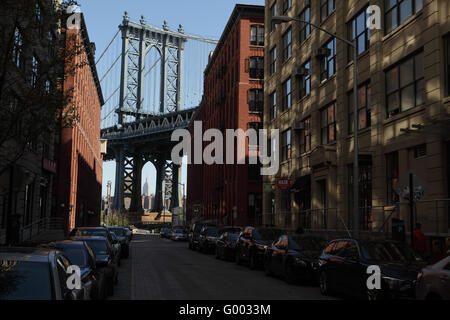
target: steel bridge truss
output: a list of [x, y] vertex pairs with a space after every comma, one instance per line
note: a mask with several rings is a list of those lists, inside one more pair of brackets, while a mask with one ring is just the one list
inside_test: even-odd
[[143, 117], [149, 116], [149, 114], [143, 110], [145, 91], [145, 84], [146, 56], [153, 47], [157, 49], [161, 57], [159, 61], [161, 68], [159, 113], [165, 113], [178, 111], [181, 109], [183, 56], [184, 46], [189, 36], [185, 35], [181, 25], [177, 32], [170, 31], [166, 22], [162, 29], [147, 25], [143, 16], [139, 24], [130, 21], [126, 12], [123, 21], [119, 27], [122, 33], [122, 60], [121, 75], [120, 98], [119, 107], [116, 111], [119, 117], [119, 124], [124, 125], [131, 116], [132, 121], [138, 120]]

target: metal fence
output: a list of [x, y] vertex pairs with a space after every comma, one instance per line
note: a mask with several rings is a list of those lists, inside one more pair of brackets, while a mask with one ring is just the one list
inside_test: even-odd
[[[300, 228], [307, 230], [345, 231], [353, 229], [353, 213], [346, 210], [335, 208], [328, 208], [324, 209], [314, 209], [299, 211], [275, 211], [275, 213], [264, 213], [262, 225], [273, 225], [293, 230]], [[392, 219], [397, 219], [403, 221], [407, 232], [411, 232], [410, 227], [410, 204], [407, 202], [400, 202], [390, 206], [378, 206], [364, 207], [360, 208], [360, 231], [388, 233], [392, 231]], [[450, 228], [450, 199], [435, 199], [433, 200], [420, 200], [415, 202], [414, 209], [414, 224], [418, 222], [422, 223], [422, 229], [427, 235], [444, 236], [448, 236]]]

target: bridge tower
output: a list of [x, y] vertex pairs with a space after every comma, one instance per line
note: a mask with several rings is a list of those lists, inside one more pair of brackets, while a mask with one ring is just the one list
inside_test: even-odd
[[[122, 35], [122, 43], [120, 92], [119, 105], [116, 112], [118, 116], [117, 131], [123, 131], [129, 127], [152, 117], [181, 112], [183, 55], [184, 47], [188, 37], [184, 33], [181, 24], [176, 32], [170, 30], [166, 21], [161, 29], [148, 25], [142, 15], [140, 23], [135, 23], [131, 21], [126, 11], [122, 23], [119, 27]], [[114, 201], [113, 206], [115, 210], [125, 210], [124, 198], [130, 198], [130, 212], [142, 212], [141, 185], [141, 174], [143, 166], [149, 161], [155, 166], [157, 174], [157, 181], [155, 193], [155, 211], [161, 212], [170, 198], [170, 209], [180, 206], [179, 191], [180, 167], [170, 162], [170, 146], [145, 152], [134, 143], [124, 140], [111, 146], [116, 164]], [[146, 57], [152, 48], [156, 48], [161, 56], [160, 62], [160, 90], [159, 113], [154, 115], [144, 111]]]

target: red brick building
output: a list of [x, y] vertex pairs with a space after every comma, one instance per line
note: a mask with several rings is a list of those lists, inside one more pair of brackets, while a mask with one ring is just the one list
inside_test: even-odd
[[[217, 46], [209, 61], [204, 74], [204, 92], [202, 101], [191, 123], [191, 135], [193, 140], [193, 121], [203, 121], [203, 131], [213, 128], [221, 130], [225, 136], [225, 129], [241, 129], [245, 131], [249, 128], [262, 128], [264, 65], [264, 7], [251, 5], [236, 5]], [[191, 222], [197, 220], [209, 221], [219, 224], [237, 225], [260, 224], [262, 211], [262, 179], [259, 173], [259, 166], [250, 165], [247, 160], [245, 165], [188, 165], [187, 218]], [[248, 141], [246, 154], [248, 158]], [[237, 213], [233, 219], [233, 211]]]
[[102, 171], [102, 161], [100, 135], [101, 117], [101, 108], [104, 102], [94, 60], [95, 50], [95, 45], [89, 41], [86, 25], [82, 16], [80, 29], [65, 30], [67, 48], [75, 44], [82, 49], [82, 53], [78, 55], [75, 60], [67, 63], [80, 64], [82, 68], [77, 68], [75, 73], [67, 76], [64, 83], [65, 90], [71, 90], [73, 103], [79, 119], [72, 127], [61, 129], [59, 142], [57, 146], [58, 179], [56, 188], [58, 216], [66, 218], [66, 232], [77, 226], [91, 226], [100, 224]]

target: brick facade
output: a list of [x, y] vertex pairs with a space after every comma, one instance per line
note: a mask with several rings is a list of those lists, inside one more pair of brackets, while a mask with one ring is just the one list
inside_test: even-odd
[[[255, 43], [251, 45], [251, 26], [264, 26], [264, 6], [237, 5], [234, 10], [216, 49], [211, 56], [204, 75], [204, 93], [202, 101], [191, 123], [191, 135], [193, 139], [193, 121], [203, 121], [203, 132], [211, 128], [218, 129], [225, 135], [226, 129], [242, 129], [246, 131], [251, 123], [262, 123], [262, 107], [260, 111], [249, 105], [249, 90], [254, 89], [263, 89], [263, 79], [250, 78], [250, 57], [264, 57], [264, 49], [262, 44]], [[242, 225], [258, 223], [261, 219], [262, 207], [262, 180], [259, 175], [254, 179], [249, 178], [249, 166], [247, 160], [246, 165], [196, 165], [192, 164], [188, 165], [187, 216], [188, 221], [198, 220], [209, 221], [219, 224], [227, 224]], [[236, 207], [237, 218], [232, 219], [233, 207]], [[248, 147], [245, 155], [248, 157]]]
[[[388, 180], [392, 174], [394, 183], [401, 177], [411, 171], [424, 180], [427, 189], [422, 200], [449, 199], [449, 100], [444, 88], [445, 76], [443, 36], [450, 32], [448, 0], [423, 0], [423, 8], [418, 7], [416, 11], [396, 28], [388, 33], [383, 23], [387, 23], [384, 1], [335, 1], [335, 9], [330, 10], [330, 15], [321, 20], [319, 1], [297, 0], [284, 15], [298, 18], [310, 2], [311, 22], [349, 39], [349, 22], [369, 5], [378, 5], [382, 10], [382, 30], [370, 30], [370, 46], [358, 57], [358, 85], [369, 84], [370, 102], [370, 113], [361, 116], [361, 127], [368, 126], [359, 130], [360, 168], [364, 167], [365, 190], [360, 191], [360, 199], [367, 199], [359, 205], [368, 207], [361, 217], [362, 228], [374, 231], [380, 228], [390, 229], [390, 218], [395, 217], [405, 220], [408, 228], [408, 205], [394, 203], [398, 201], [389, 191]], [[299, 37], [301, 24], [295, 21], [276, 26], [274, 32], [266, 27], [266, 58], [270, 53], [273, 47], [277, 47], [277, 72], [271, 75], [269, 58], [265, 64], [265, 127], [271, 129], [292, 130], [292, 158], [281, 163], [279, 175], [265, 178], [265, 182], [275, 184], [278, 178], [290, 178], [294, 185], [290, 191], [285, 192], [274, 189], [274, 193], [264, 193], [264, 215], [267, 222], [273, 222], [277, 225], [294, 229], [301, 227], [309, 229], [343, 229], [342, 219], [350, 228], [352, 218], [350, 193], [353, 157], [353, 135], [349, 129], [349, 107], [353, 84], [353, 62], [348, 57], [348, 46], [340, 41], [336, 41], [336, 73], [322, 82], [320, 74], [322, 60], [312, 53], [333, 38], [313, 27], [310, 35], [302, 42]], [[387, 80], [395, 66], [405, 62], [402, 68], [408, 72], [410, 57], [416, 57], [413, 85], [415, 97], [410, 98], [418, 105], [406, 110], [388, 112], [388, 98], [393, 98], [387, 94], [395, 89]], [[420, 203], [417, 207], [417, 221], [422, 222], [425, 233], [436, 235], [448, 235], [450, 228], [447, 201], [436, 203]], [[270, 95], [276, 90], [279, 106], [282, 102], [282, 83], [289, 78], [293, 79], [292, 107], [284, 112], [279, 111], [276, 118], [272, 121]], [[335, 141], [325, 143], [321, 142], [322, 126], [321, 111], [332, 104], [336, 105], [335, 122]], [[311, 58], [311, 92], [300, 97], [302, 77], [295, 77], [295, 69], [302, 66]], [[283, 36], [288, 28], [292, 28], [292, 57], [282, 64]], [[300, 150], [301, 139], [306, 132], [295, 124], [310, 118], [311, 141], [309, 150]], [[282, 15], [282, 0], [266, 0], [266, 25], [270, 24], [274, 2], [278, 7], [277, 15]], [[406, 92], [398, 92], [405, 106], [409, 107]], [[391, 169], [390, 154], [395, 152], [393, 160], [399, 168]], [[408, 134], [403, 129], [417, 132]]]
[[[82, 28], [65, 30], [67, 41], [75, 41], [83, 47], [82, 54], [77, 56], [77, 60], [70, 63], [82, 64], [82, 67], [77, 69], [75, 74], [68, 76], [65, 81], [65, 88], [73, 88], [73, 102], [79, 118], [73, 127], [62, 129], [58, 146], [58, 182], [56, 191], [57, 195], [58, 215], [65, 218], [67, 232], [77, 226], [97, 226], [100, 222], [102, 174], [102, 159], [100, 141], [101, 107], [104, 103], [94, 60], [95, 48], [93, 44], [89, 42], [86, 26], [82, 18]], [[65, 45], [71, 46], [69, 42]]]

